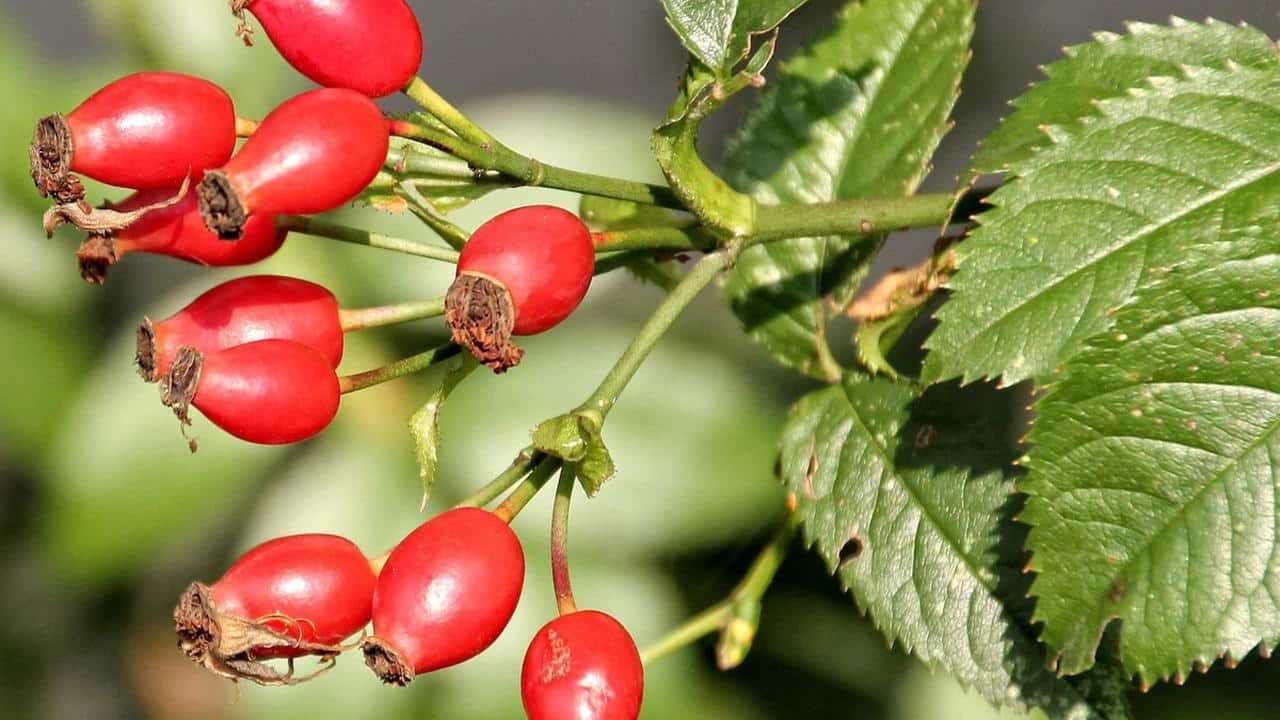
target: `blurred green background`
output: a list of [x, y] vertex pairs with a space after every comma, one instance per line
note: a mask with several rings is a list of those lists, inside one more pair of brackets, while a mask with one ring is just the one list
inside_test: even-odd
[[[95, 88], [126, 72], [152, 67], [202, 74], [230, 89], [243, 115], [256, 118], [305, 85], [264, 42], [249, 50], [238, 45], [223, 0], [3, 0], [0, 36], [0, 314], [0, 718], [350, 718], [485, 720], [520, 717], [518, 668], [527, 640], [554, 612], [545, 547], [550, 496], [540, 498], [515, 523], [526, 543], [530, 570], [520, 611], [498, 643], [476, 661], [420, 679], [408, 691], [382, 688], [355, 657], [302, 689], [234, 688], [187, 662], [173, 644], [171, 604], [191, 579], [213, 580], [237, 553], [273, 535], [305, 531], [343, 533], [376, 554], [423, 520], [406, 421], [437, 380], [429, 374], [348, 397], [336, 425], [312, 443], [270, 450], [234, 442], [197, 418], [200, 453], [191, 457], [172, 417], [133, 372], [133, 330], [143, 315], [166, 316], [206, 289], [231, 277], [264, 271], [324, 282], [350, 307], [439, 296], [450, 279], [449, 269], [431, 262], [300, 237], [262, 267], [212, 272], [161, 259], [131, 256], [114, 269], [106, 288], [86, 287], [75, 272], [73, 231], [45, 240], [37, 222], [43, 207], [27, 176], [25, 147], [38, 116], [71, 108]], [[715, 298], [704, 298], [659, 348], [624, 397], [606, 429], [621, 475], [598, 499], [576, 505], [572, 549], [579, 602], [615, 613], [643, 645], [728, 591], [781, 513], [783, 496], [771, 477], [776, 434], [788, 402], [808, 386], [768, 366]], [[656, 180], [646, 137], [674, 86], [681, 59], [654, 2], [562, 0], [531, 4], [491, 0], [440, 7], [412, 2], [427, 22], [428, 75], [501, 139], [551, 162], [611, 174]], [[954, 683], [891, 651], [812, 557], [797, 548], [767, 599], [760, 641], [744, 667], [717, 674], [706, 643], [672, 656], [649, 672], [644, 718], [975, 718], [998, 716]], [[660, 296], [619, 274], [596, 284], [584, 309], [554, 333], [530, 341], [526, 363], [503, 379], [478, 373], [455, 394], [444, 414], [443, 477], [430, 511], [446, 507], [505, 466], [535, 424], [586, 397]], [[1115, 29], [1122, 16], [1158, 20], [1170, 13], [1250, 20], [1275, 34], [1279, 19], [1270, 2], [1142, 2], [1050, 3], [992, 0], [984, 6], [975, 69], [935, 186], [944, 186], [1000, 108], [1064, 42], [1086, 40], [1085, 27]], [[1143, 718], [1274, 718], [1280, 673], [1255, 659], [1233, 673], [1219, 668], [1176, 691], [1163, 687], [1138, 701]], [[443, 337], [438, 321], [351, 337], [343, 371], [362, 370], [421, 349]], [[537, 200], [574, 206], [566, 194], [519, 191], [492, 197], [456, 215], [472, 228], [500, 209]], [[344, 221], [411, 237], [429, 236], [416, 222], [366, 210], [343, 212]], [[790, 48], [819, 29], [838, 3], [814, 0], [785, 37]], [[712, 141], [732, 125], [741, 104], [711, 129]], [[91, 198], [119, 198], [119, 192], [91, 186]]]

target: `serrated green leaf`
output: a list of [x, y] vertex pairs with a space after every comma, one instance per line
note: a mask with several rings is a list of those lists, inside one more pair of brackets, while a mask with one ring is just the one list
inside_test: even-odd
[[1231, 63], [1255, 68], [1280, 67], [1280, 58], [1267, 35], [1249, 26], [1235, 26], [1210, 19], [1203, 24], [1174, 17], [1169, 27], [1137, 22], [1128, 25], [1129, 35], [1099, 33], [1094, 41], [1064, 49], [1066, 57], [1044, 68], [1045, 79], [1013, 102], [1014, 111], [984, 143], [971, 161], [970, 176], [1005, 172], [1051, 143], [1042, 130], [1048, 126], [1063, 126], [1097, 113], [1093, 105], [1099, 100], [1121, 96], [1130, 89], [1140, 86], [1150, 77], [1178, 75], [1181, 66], [1199, 66], [1223, 69]]
[[439, 417], [445, 403], [451, 394], [478, 366], [473, 355], [464, 352], [447, 364], [442, 378], [425, 405], [411, 417], [409, 424], [414, 443], [423, 491], [421, 507], [426, 508], [439, 471], [438, 453], [440, 440]]
[[1216, 252], [1195, 259], [1140, 294], [1116, 316], [1115, 326], [1067, 365], [1065, 379], [1040, 402], [1025, 489], [1031, 496], [1022, 519], [1031, 525], [1037, 619], [1045, 624], [1043, 638], [1061, 657], [1060, 669], [1073, 674], [1091, 666], [1100, 635], [1111, 620], [1122, 620], [1120, 656], [1127, 670], [1148, 684], [1159, 679], [1182, 678], [1224, 656], [1240, 659], [1260, 643], [1270, 648], [1280, 640], [1280, 603], [1277, 599], [1280, 538], [1275, 525], [1280, 489], [1277, 461], [1280, 454], [1280, 312], [1280, 240], [1272, 233], [1245, 233], [1213, 248]]
[[926, 379], [1002, 377], [1006, 383], [1047, 376], [1091, 337], [1110, 326], [1109, 312], [1129, 299], [1134, 291], [1184, 259], [1194, 248], [1219, 241], [1223, 235], [1258, 226], [1280, 232], [1280, 222], [1260, 212], [1280, 201], [1280, 73], [1239, 68], [1228, 72], [1188, 67], [1186, 77], [1153, 79], [1149, 88], [1099, 105], [1100, 117], [1088, 119], [1072, 132], [1055, 132], [1055, 145], [1014, 167], [1017, 178], [990, 197], [995, 209], [979, 216], [981, 227], [957, 249], [959, 268], [950, 285], [955, 295], [937, 314], [942, 323], [927, 342]]
[[782, 440], [782, 475], [797, 500], [804, 539], [813, 545], [890, 641], [899, 644], [934, 667], [945, 669], [993, 703], [1023, 709], [1041, 707], [1052, 717], [1096, 717], [1072, 687], [1046, 670], [1042, 653], [1001, 601], [1007, 596], [1016, 598], [1019, 574], [1015, 568], [1002, 567], [997, 547], [1003, 534], [1018, 532], [1006, 517], [1014, 489], [1005, 474], [1013, 453], [1001, 437], [1008, 420], [1008, 399], [980, 385], [960, 391], [953, 386], [938, 387], [921, 399], [913, 385], [847, 375], [842, 384], [805, 396], [793, 411]]
[[[821, 202], [862, 196], [907, 195], [916, 189], [945, 130], [967, 60], [975, 6], [971, 0], [871, 0], [844, 8], [830, 33], [787, 62], [728, 150], [726, 175], [732, 185], [764, 204]], [[747, 248], [725, 282], [726, 297], [751, 336], [782, 364], [822, 379], [834, 379], [840, 370], [826, 358], [827, 297], [840, 306], [851, 300], [883, 238], [820, 237], [781, 241]]]
[[736, 66], [744, 60], [750, 50], [752, 36], [766, 32], [776, 27], [808, 0], [663, 0], [668, 22], [691, 55], [713, 70], [718, 78], [725, 79], [734, 73]]

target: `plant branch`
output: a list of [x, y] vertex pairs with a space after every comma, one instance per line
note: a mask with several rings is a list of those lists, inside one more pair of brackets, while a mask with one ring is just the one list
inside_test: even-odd
[[285, 215], [278, 218], [278, 226], [288, 231], [393, 251], [455, 264], [458, 262], [459, 254], [454, 250], [382, 234], [329, 222], [306, 216]]
[[444, 298], [437, 298], [431, 300], [357, 309], [339, 309], [339, 318], [343, 332], [357, 331], [442, 316], [444, 312]]
[[469, 497], [459, 503], [454, 507], [483, 507], [508, 490], [528, 475], [531, 469], [546, 456], [542, 453], [535, 450], [531, 445], [521, 451], [510, 465], [500, 474]]
[[646, 648], [641, 654], [642, 662], [645, 666], [705, 636], [720, 630], [734, 617], [735, 609], [742, 601], [759, 600], [770, 586], [789, 550], [799, 526], [799, 518], [793, 511], [757, 556], [745, 576], [726, 598], [695, 616], [658, 641]]
[[542, 456], [536, 463], [531, 473], [503, 502], [493, 513], [505, 522], [510, 523], [536, 495], [549, 479], [562, 464], [558, 458]]
[[757, 205], [753, 234], [747, 242], [753, 244], [783, 238], [840, 235], [864, 235], [918, 227], [934, 227], [944, 225], [950, 217], [956, 200], [954, 194], [925, 194], [910, 196], [842, 200], [827, 203], [796, 205]]
[[340, 390], [344, 395], [368, 388], [402, 377], [419, 372], [459, 354], [461, 347], [453, 343], [449, 343], [444, 346], [421, 353], [380, 368], [339, 378]]
[[732, 253], [728, 249], [704, 256], [700, 259], [672, 290], [641, 329], [639, 333], [595, 391], [578, 410], [598, 415], [600, 425], [616, 402], [617, 398], [638, 370], [654, 347], [670, 328], [675, 320], [714, 278], [732, 262]]
[[576, 467], [567, 463], [561, 470], [553, 511], [551, 531], [551, 557], [553, 584], [560, 616], [571, 614], [577, 611], [570, 580], [567, 542], [569, 515], [571, 500], [576, 484]]

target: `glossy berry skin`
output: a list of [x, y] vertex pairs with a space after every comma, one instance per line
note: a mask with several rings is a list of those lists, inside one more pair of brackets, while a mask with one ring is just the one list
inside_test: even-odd
[[311, 347], [285, 340], [263, 340], [204, 354], [200, 374], [191, 403], [213, 423], [235, 437], [258, 444], [275, 445], [294, 443], [316, 435], [331, 423], [339, 408], [340, 392], [338, 377], [327, 359]]
[[635, 720], [639, 715], [643, 697], [644, 674], [639, 653], [631, 636], [620, 623], [605, 613], [589, 610], [564, 615], [547, 624], [535, 636], [526, 654], [522, 671], [521, 688], [524, 707], [529, 720]]
[[207, 174], [198, 191], [201, 210], [208, 226], [222, 237], [240, 238], [247, 215], [312, 214], [333, 210], [352, 200], [372, 181], [382, 167], [389, 145], [389, 124], [379, 108], [365, 96], [347, 89], [318, 89], [294, 97], [271, 112], [237, 154], [223, 167]]
[[[287, 236], [287, 231], [277, 228], [274, 216], [260, 215], [249, 218], [239, 242], [228, 242], [219, 238], [205, 226], [198, 209], [196, 195], [189, 194], [176, 204], [151, 211], [135, 222], [105, 239], [87, 241], [80, 254], [82, 269], [93, 271], [85, 265], [93, 265], [99, 278], [105, 276], [106, 268], [132, 252], [162, 255], [205, 266], [218, 267], [250, 265], [270, 257], [281, 247]], [[164, 201], [177, 193], [177, 188], [139, 191], [112, 207], [116, 210], [128, 212]]]
[[[458, 664], [479, 654], [496, 640], [511, 618], [521, 595], [525, 566], [521, 544], [507, 524], [486, 510], [460, 507], [437, 516], [410, 533], [391, 553], [380, 574], [374, 595], [373, 616], [374, 637], [366, 641], [366, 660], [385, 681], [403, 685], [419, 674]], [[390, 671], [375, 664], [371, 656], [371, 642], [391, 649], [403, 666]]]
[[258, 19], [277, 50], [295, 69], [322, 86], [350, 89], [371, 97], [381, 97], [400, 91], [417, 74], [423, 55], [422, 33], [412, 10], [404, 0], [252, 0], [246, 7]]
[[125, 77], [105, 86], [64, 118], [70, 130], [72, 154], [68, 169], [107, 184], [136, 189], [170, 188], [178, 186], [189, 174], [198, 176], [202, 170], [223, 165], [232, 155], [236, 142], [236, 116], [231, 98], [218, 86], [197, 77], [167, 72], [144, 72]]
[[[371, 618], [372, 598], [376, 579], [367, 559], [357, 546], [345, 538], [323, 534], [306, 534], [279, 538], [260, 544], [240, 557], [210, 589], [213, 602], [218, 612], [252, 620], [275, 614], [287, 616], [296, 621], [292, 623], [279, 619], [266, 620], [263, 624], [278, 633], [298, 638], [304, 642], [335, 645], [362, 629]], [[264, 653], [274, 657], [297, 656], [297, 651], [279, 648]]]
[[515, 313], [513, 335], [531, 335], [543, 332], [562, 322], [577, 308], [589, 289], [594, 269], [594, 247], [590, 231], [576, 215], [556, 207], [539, 205], [519, 208], [497, 215], [476, 230], [462, 251], [457, 268], [459, 276], [465, 273], [477, 274], [500, 283], [510, 294]]
[[188, 346], [206, 354], [257, 341], [271, 339], [288, 340], [305, 345], [318, 352], [330, 368], [336, 368], [343, 356], [344, 342], [337, 300], [325, 287], [304, 280], [282, 276], [260, 275], [231, 280], [205, 292], [184, 308], [165, 320], [144, 323], [139, 340], [139, 361], [152, 381], [167, 372], [180, 349]]

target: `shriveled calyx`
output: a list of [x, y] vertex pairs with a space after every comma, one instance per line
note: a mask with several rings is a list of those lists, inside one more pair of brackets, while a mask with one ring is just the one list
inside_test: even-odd
[[390, 644], [375, 636], [365, 638], [361, 646], [366, 665], [386, 684], [403, 687], [409, 684], [416, 676], [414, 669]]
[[[302, 624], [307, 621], [276, 615], [254, 619], [242, 618], [219, 610], [213, 600], [211, 588], [203, 583], [193, 582], [181, 596], [174, 610], [174, 619], [179, 648], [196, 663], [220, 676], [233, 680], [248, 680], [264, 686], [291, 685], [309, 680], [331, 668], [335, 659], [346, 647], [302, 641]], [[291, 659], [286, 673], [260, 661], [265, 652], [283, 648], [301, 655], [317, 655], [324, 664], [318, 671], [304, 676], [295, 676]], [[269, 627], [268, 622], [286, 627], [286, 632], [279, 632]]]
[[55, 114], [43, 118], [37, 123], [29, 153], [31, 177], [42, 197], [52, 197], [58, 204], [79, 203], [85, 197], [85, 190], [80, 180], [71, 173], [73, 146], [71, 128], [62, 114]]
[[510, 293], [505, 286], [485, 276], [470, 272], [462, 272], [454, 281], [445, 298], [446, 321], [451, 329], [454, 342], [466, 348], [482, 363], [497, 373], [502, 373], [520, 363], [525, 351], [511, 343], [516, 314]]
[[199, 209], [207, 227], [223, 240], [238, 240], [242, 235], [244, 226], [248, 219], [248, 211], [226, 174], [215, 169], [207, 172], [197, 190]]

